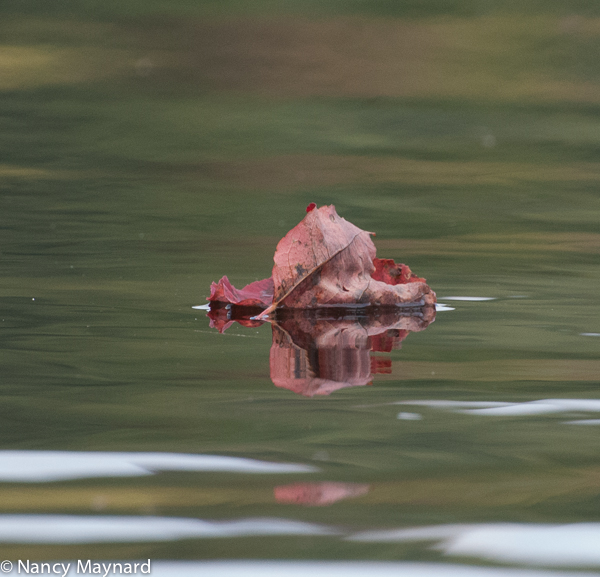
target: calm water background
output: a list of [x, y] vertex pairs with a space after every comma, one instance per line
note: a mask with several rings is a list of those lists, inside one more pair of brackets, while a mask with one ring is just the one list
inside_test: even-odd
[[[600, 522], [600, 411], [588, 402], [541, 412], [525, 407], [502, 415], [470, 413], [426, 401], [523, 403], [548, 399], [599, 399], [600, 250], [600, 12], [596, 3], [430, 2], [256, 2], [134, 2], [22, 3], [5, 0], [0, 7], [0, 449], [24, 451], [160, 452], [221, 455], [314, 466], [317, 472], [259, 474], [163, 470], [151, 475], [1, 483], [0, 526], [12, 527], [8, 514], [151, 517], [231, 521], [259, 517], [302, 522], [336, 533], [284, 536], [279, 528], [260, 536], [144, 538], [134, 535], [78, 544], [74, 538], [3, 538], [2, 556], [8, 559], [353, 559], [600, 568], [600, 561], [498, 558], [479, 552], [451, 557], [430, 546], [435, 539], [348, 540], [363, 532], [454, 524], [514, 523], [528, 525]], [[276, 242], [303, 217], [307, 203], [335, 204], [340, 215], [376, 235], [377, 255], [407, 262], [454, 311], [443, 311], [426, 331], [412, 334], [392, 356], [392, 374], [375, 375], [372, 386], [351, 388], [311, 400], [274, 387], [269, 377], [270, 326], [230, 328], [223, 336], [210, 329], [204, 312], [191, 307], [204, 303], [211, 282], [226, 273], [236, 286], [269, 276]], [[446, 301], [447, 296], [488, 297], [487, 301]]]

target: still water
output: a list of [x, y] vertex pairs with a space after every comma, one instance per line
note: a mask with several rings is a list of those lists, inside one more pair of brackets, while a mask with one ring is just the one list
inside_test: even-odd
[[[259, 3], [251, 10], [234, 3], [189, 5], [184, 2], [119, 5], [49, 8], [33, 13], [7, 1], [0, 24], [0, 527], [1, 561], [48, 562], [93, 562], [152, 562], [153, 575], [273, 575], [558, 576], [600, 574], [600, 194], [600, 98], [597, 21], [589, 7], [571, 15], [548, 3], [548, 12], [527, 13], [503, 3], [396, 8], [375, 1], [369, 10], [351, 2], [343, 15], [336, 3], [288, 7]], [[374, 233], [378, 256], [406, 263], [439, 295], [435, 319], [408, 314], [289, 317], [279, 322], [230, 322], [205, 310], [210, 284], [226, 274], [237, 287], [269, 276], [276, 242], [302, 219], [307, 203], [334, 204], [341, 216]]]

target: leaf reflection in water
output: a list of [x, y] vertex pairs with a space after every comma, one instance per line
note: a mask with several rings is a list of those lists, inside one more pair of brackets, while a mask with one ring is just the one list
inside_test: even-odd
[[[311, 311], [288, 309], [280, 310], [274, 318], [268, 320], [272, 327], [272, 344], [270, 352], [270, 375], [275, 386], [288, 389], [303, 396], [328, 395], [341, 388], [370, 385], [374, 374], [390, 374], [392, 369], [391, 358], [372, 354], [398, 349], [410, 332], [423, 331], [435, 318], [435, 308], [430, 306], [414, 307], [396, 307], [352, 309], [326, 308]], [[211, 327], [223, 332], [235, 322], [253, 328], [263, 323], [251, 318], [252, 310], [230, 306], [212, 308], [208, 313]]]
[[285, 485], [281, 485], [274, 488], [274, 495], [277, 502], [285, 504], [296, 504], [308, 506], [328, 506], [338, 501], [363, 495], [369, 491], [369, 484], [364, 484], [337, 482], [314, 482], [312, 483], [294, 483]]

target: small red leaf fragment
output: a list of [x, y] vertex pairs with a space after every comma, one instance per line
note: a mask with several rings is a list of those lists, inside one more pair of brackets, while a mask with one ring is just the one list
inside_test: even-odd
[[251, 283], [240, 289], [236, 289], [230, 282], [227, 276], [223, 276], [218, 283], [211, 283], [211, 293], [207, 300], [213, 302], [219, 302], [241, 306], [267, 308], [271, 303], [273, 298], [273, 282], [271, 278], [265, 279]]
[[371, 276], [372, 279], [384, 282], [387, 284], [394, 285], [411, 283], [416, 282], [425, 282], [425, 279], [416, 276], [406, 264], [396, 264], [393, 259], [384, 259], [374, 258], [373, 262], [375, 269]]
[[306, 211], [308, 213], [315, 209], [318, 206], [313, 202], [312, 202], [307, 206]]

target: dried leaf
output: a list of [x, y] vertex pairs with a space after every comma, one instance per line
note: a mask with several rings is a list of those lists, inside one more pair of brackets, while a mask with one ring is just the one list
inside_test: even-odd
[[373, 233], [362, 230], [339, 216], [332, 205], [318, 208], [311, 202], [303, 220], [285, 235], [276, 248], [272, 278], [254, 282], [239, 290], [233, 287], [226, 276], [212, 286], [209, 301], [266, 309], [256, 318], [264, 319], [278, 307], [308, 309], [330, 306], [374, 306], [407, 305], [427, 306], [435, 303], [435, 296], [423, 279], [413, 274], [408, 266], [394, 263], [392, 259], [377, 259], [375, 247], [370, 237]]
[[371, 233], [362, 230], [337, 215], [334, 206], [324, 206], [319, 209], [311, 209], [300, 223], [285, 235], [283, 239], [278, 243], [274, 258], [275, 264], [272, 275], [275, 287], [274, 296], [274, 302], [281, 302], [304, 280], [310, 276], [317, 269], [353, 244], [364, 245], [367, 252]]
[[253, 282], [240, 289], [236, 289], [230, 282], [227, 276], [223, 276], [218, 283], [211, 283], [211, 293], [207, 300], [214, 302], [218, 302], [243, 306], [264, 308], [271, 305], [273, 298], [273, 282], [271, 278]]
[[[369, 233], [360, 229], [339, 216], [332, 205], [313, 210], [279, 242], [274, 257], [275, 265], [273, 269], [274, 294], [273, 303], [257, 318], [263, 318], [279, 306], [294, 308], [317, 308], [321, 306], [373, 305], [378, 306], [413, 303], [430, 304], [435, 303], [435, 295], [424, 282], [413, 282], [388, 284], [385, 278], [378, 280], [371, 277], [376, 270], [374, 263], [376, 250]], [[389, 265], [386, 269], [389, 276]]]

